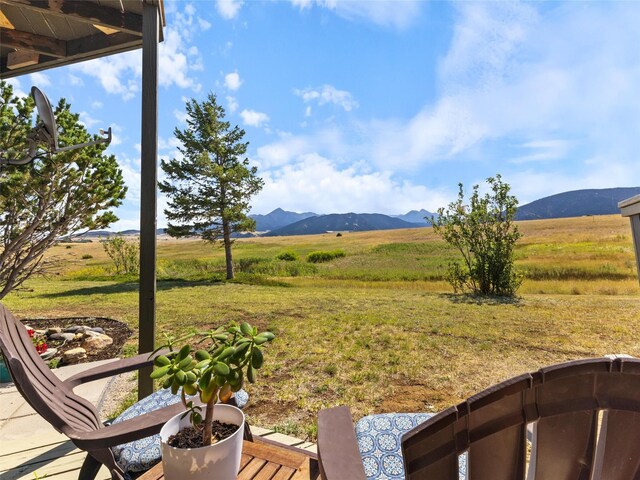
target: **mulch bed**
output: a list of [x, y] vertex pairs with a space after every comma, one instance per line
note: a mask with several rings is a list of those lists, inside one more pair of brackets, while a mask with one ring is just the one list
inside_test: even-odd
[[[110, 336], [113, 340], [112, 344], [93, 354], [88, 354], [85, 358], [64, 364], [61, 361], [58, 366], [96, 361], [115, 358], [119, 356], [124, 345], [133, 332], [125, 323], [113, 319], [96, 317], [70, 317], [68, 318], [24, 319], [23, 318], [22, 323], [36, 330], [43, 330], [56, 327], [64, 328], [76, 325], [92, 327], [101, 327], [106, 335]], [[61, 359], [64, 352], [70, 349], [80, 346], [79, 342], [48, 341], [48, 348], [58, 348], [57, 353], [51, 358], [46, 361], [49, 362], [58, 358]]]

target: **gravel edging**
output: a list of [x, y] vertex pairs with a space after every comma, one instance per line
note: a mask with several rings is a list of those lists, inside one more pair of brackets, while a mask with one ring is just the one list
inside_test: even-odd
[[100, 418], [104, 420], [112, 417], [114, 413], [120, 409], [124, 401], [129, 394], [137, 388], [135, 381], [136, 377], [135, 372], [130, 372], [118, 375], [110, 379], [105, 388], [102, 396], [97, 406]]

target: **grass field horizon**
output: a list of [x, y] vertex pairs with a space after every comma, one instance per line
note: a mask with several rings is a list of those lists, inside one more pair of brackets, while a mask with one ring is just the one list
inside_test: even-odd
[[[247, 411], [251, 423], [314, 440], [317, 410], [342, 403], [351, 406], [355, 416], [387, 411], [437, 411], [508, 377], [561, 361], [621, 352], [640, 357], [640, 344], [634, 336], [640, 326], [640, 292], [628, 219], [611, 216], [517, 222], [523, 235], [516, 249], [516, 266], [527, 275], [516, 299], [502, 300], [453, 294], [444, 277], [448, 262], [457, 256], [429, 228], [286, 237], [239, 239], [234, 246], [234, 259], [239, 272], [237, 282], [223, 282], [224, 251], [195, 239], [177, 240], [162, 238], [158, 241], [157, 331], [163, 332], [209, 328], [226, 320], [246, 321], [274, 331], [278, 336], [266, 353], [265, 365], [257, 384], [248, 387], [253, 399]], [[137, 279], [114, 276], [100, 243], [59, 243], [48, 254], [61, 265], [48, 277], [29, 280], [22, 291], [13, 292], [2, 301], [20, 317], [105, 316], [124, 321], [136, 331], [126, 352], [133, 353], [137, 334]], [[345, 257], [313, 265], [305, 260], [309, 252], [343, 250]], [[283, 252], [293, 252], [299, 260], [277, 260]]]

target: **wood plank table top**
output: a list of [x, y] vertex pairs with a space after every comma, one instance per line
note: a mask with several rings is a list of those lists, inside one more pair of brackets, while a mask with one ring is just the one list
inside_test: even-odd
[[[254, 442], [244, 441], [240, 471], [237, 480], [317, 480], [319, 476], [317, 460], [313, 454], [298, 448], [261, 441]], [[164, 480], [161, 462], [139, 478], [139, 480]]]

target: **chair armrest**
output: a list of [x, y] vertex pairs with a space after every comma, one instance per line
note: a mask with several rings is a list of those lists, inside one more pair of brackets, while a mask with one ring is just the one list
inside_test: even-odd
[[318, 413], [318, 438], [317, 445], [320, 470], [323, 480], [339, 480], [343, 479], [360, 480], [366, 480], [364, 469], [359, 451], [352, 417], [348, 407], [343, 406], [322, 410]]
[[75, 445], [84, 450], [93, 450], [111, 447], [157, 434], [165, 423], [174, 416], [185, 411], [184, 405], [181, 402], [156, 410], [122, 422], [103, 427], [97, 430], [83, 432], [75, 430], [63, 431], [71, 439]]
[[128, 358], [122, 359], [89, 369], [72, 376], [63, 382], [72, 389], [79, 385], [103, 378], [117, 375], [126, 372], [138, 370], [144, 367], [152, 366], [154, 357], [164, 352], [159, 352], [149, 359], [150, 354], [146, 353]]

